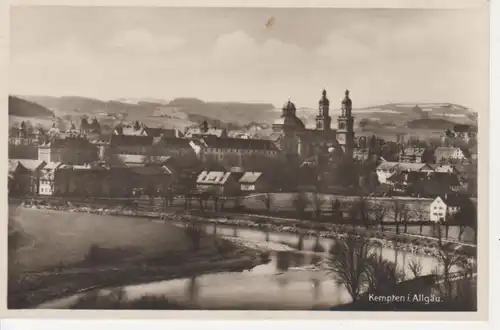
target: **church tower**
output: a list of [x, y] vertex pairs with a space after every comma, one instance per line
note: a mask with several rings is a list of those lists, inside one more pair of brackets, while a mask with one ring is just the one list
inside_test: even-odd
[[337, 118], [338, 123], [337, 136], [337, 140], [341, 146], [344, 152], [344, 159], [347, 161], [351, 161], [353, 156], [354, 144], [354, 119], [352, 116], [352, 102], [349, 96], [349, 92], [347, 89], [345, 92], [345, 96], [341, 103], [341, 115]]
[[317, 130], [326, 131], [330, 130], [331, 126], [331, 118], [329, 115], [329, 101], [326, 95], [327, 94], [326, 90], [323, 90], [322, 95], [322, 97], [319, 101], [319, 112], [317, 117], [316, 115], [316, 128]]

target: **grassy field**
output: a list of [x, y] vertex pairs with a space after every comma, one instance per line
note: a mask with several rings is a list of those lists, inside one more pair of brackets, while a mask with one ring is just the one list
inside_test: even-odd
[[95, 214], [75, 213], [26, 209], [17, 209], [11, 208], [9, 212], [12, 220], [9, 229], [22, 233], [22, 243], [10, 255], [10, 264], [16, 268], [11, 271], [24, 272], [39, 271], [56, 267], [76, 265], [85, 261], [91, 249], [100, 249], [101, 254], [104, 254], [110, 263], [134, 259], [159, 257], [166, 252], [182, 252], [190, 249], [190, 243], [184, 234], [182, 228], [163, 224], [157, 224], [144, 219], [137, 219], [129, 217], [100, 216]]

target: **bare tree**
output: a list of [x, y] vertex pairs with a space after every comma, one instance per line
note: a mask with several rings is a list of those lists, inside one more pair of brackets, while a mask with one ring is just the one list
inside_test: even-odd
[[203, 231], [201, 227], [195, 223], [189, 223], [184, 230], [185, 234], [190, 241], [192, 246], [193, 251], [197, 252], [200, 248], [200, 245], [202, 237], [202, 231]]
[[422, 235], [423, 230], [423, 226], [426, 221], [425, 212], [425, 208], [422, 204], [418, 204], [418, 206], [413, 209], [412, 212], [412, 218], [416, 220], [419, 223], [420, 227], [420, 235]]
[[358, 200], [354, 202], [350, 208], [349, 212], [353, 222], [353, 227], [355, 221], [359, 221], [363, 224], [364, 224], [366, 228], [368, 228], [370, 224], [370, 215], [371, 211], [370, 206], [368, 200], [364, 195], [359, 195]]
[[410, 212], [410, 211], [407, 205], [402, 201], [400, 199], [394, 198], [393, 201], [393, 207], [392, 207], [394, 214], [394, 219], [396, 227], [396, 234], [400, 234], [400, 226], [402, 221], [408, 219]]
[[333, 273], [336, 279], [337, 283], [344, 285], [352, 298], [354, 303], [358, 298], [364, 282], [367, 264], [370, 257], [369, 252], [369, 248], [367, 239], [352, 235], [348, 235], [344, 240], [335, 242], [329, 252], [329, 256], [326, 263], [326, 268]]
[[421, 262], [417, 259], [411, 259], [408, 266], [414, 278], [416, 278], [422, 275], [422, 272], [423, 268]]
[[406, 204], [406, 203], [402, 205], [400, 212], [400, 217], [401, 221], [404, 225], [404, 233], [407, 233], [407, 228], [408, 222], [412, 221], [413, 219], [413, 211], [408, 204]]
[[259, 196], [259, 198], [265, 205], [267, 211], [269, 212], [271, 210], [272, 202], [272, 195], [270, 193], [266, 193]]
[[333, 200], [333, 198], [331, 201], [332, 217], [334, 221], [336, 221], [340, 219], [341, 215], [341, 205], [338, 199]]
[[443, 243], [442, 237], [442, 233], [441, 224], [438, 224], [438, 260], [441, 266], [441, 270], [435, 268], [432, 273], [436, 276], [443, 281], [443, 286], [437, 285], [440, 292], [445, 298], [452, 299], [453, 297], [453, 282], [452, 275], [451, 271], [454, 266], [458, 266], [464, 263], [464, 257], [457, 253], [453, 248], [453, 244], [449, 243]]
[[371, 214], [373, 221], [380, 224], [382, 232], [383, 230], [384, 232], [384, 220], [388, 214], [388, 208], [382, 204], [378, 203], [376, 205], [375, 203], [371, 210]]
[[316, 218], [320, 218], [321, 214], [321, 208], [325, 202], [325, 197], [316, 192], [314, 192], [312, 197], [313, 201]]
[[369, 291], [380, 294], [393, 291], [395, 286], [404, 279], [404, 274], [402, 270], [398, 268], [396, 263], [392, 262], [374, 254], [371, 254], [367, 261], [366, 274], [366, 278]]
[[293, 205], [295, 209], [299, 216], [303, 217], [307, 206], [309, 202], [309, 200], [307, 196], [304, 192], [298, 192], [293, 195], [292, 200]]

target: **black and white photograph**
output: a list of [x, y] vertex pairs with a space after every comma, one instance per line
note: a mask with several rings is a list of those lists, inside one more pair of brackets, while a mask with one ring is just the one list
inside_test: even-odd
[[9, 8], [8, 141], [8, 234], [7, 309], [12, 310], [146, 310], [317, 311], [478, 312], [478, 287], [488, 279], [484, 266], [478, 267], [478, 247], [488, 222], [487, 214], [479, 212], [480, 181], [488, 181], [481, 169], [478, 148], [484, 141], [479, 120], [489, 112], [488, 8], [449, 9], [429, 8], [294, 8], [99, 6], [51, 6], [19, 5]]

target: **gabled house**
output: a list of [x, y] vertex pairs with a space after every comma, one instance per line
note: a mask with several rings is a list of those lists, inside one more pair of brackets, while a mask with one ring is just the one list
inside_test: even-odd
[[456, 171], [456, 166], [451, 164], [440, 164], [435, 168], [435, 172], [444, 173], [458, 173], [457, 169]]
[[40, 172], [39, 195], [55, 195], [64, 194], [69, 190], [70, 174], [71, 166], [64, 164], [60, 162], [52, 162], [54, 163], [49, 163], [42, 168], [41, 168]]
[[444, 222], [448, 221], [462, 209], [473, 210], [475, 207], [472, 201], [467, 197], [462, 195], [454, 194], [445, 194], [435, 198], [431, 203], [429, 213], [430, 221], [435, 222]]
[[231, 196], [239, 193], [240, 189], [240, 185], [238, 182], [238, 178], [242, 175], [238, 175], [238, 173], [217, 171], [202, 171], [198, 176], [196, 180], [196, 187], [198, 191], [210, 193], [218, 195], [222, 195]]
[[9, 162], [9, 193], [16, 194], [21, 194], [23, 195], [30, 194], [34, 195], [39, 193], [39, 184], [40, 170], [46, 165], [45, 161], [26, 159], [10, 159]]
[[135, 195], [146, 195], [150, 197], [155, 196], [161, 196], [168, 190], [172, 183], [172, 176], [170, 172], [162, 166], [156, 165], [148, 165], [144, 166], [130, 167], [130, 180], [133, 185], [133, 190]]
[[[412, 163], [392, 162], [382, 161], [376, 169], [377, 174], [379, 182], [383, 184], [390, 183], [388, 180], [390, 177], [397, 173], [406, 172], [408, 173], [413, 172], [420, 172], [429, 173], [435, 170], [429, 165], [425, 163]], [[394, 179], [398, 179], [395, 176]]]
[[387, 184], [392, 186], [393, 190], [399, 192], [406, 192], [409, 186], [416, 183], [419, 180], [423, 180], [427, 179], [428, 174], [424, 172], [403, 171], [395, 173], [387, 179]]
[[444, 164], [455, 161], [459, 160], [463, 160], [466, 158], [466, 154], [463, 149], [455, 147], [439, 147], [434, 151], [434, 156], [436, 163], [440, 164]]
[[385, 184], [387, 183], [387, 179], [397, 172], [398, 167], [398, 163], [396, 162], [391, 162], [383, 161], [382, 163], [377, 166], [376, 171], [378, 178], [378, 179], [381, 184]]
[[252, 193], [261, 192], [265, 192], [268, 190], [268, 186], [265, 180], [263, 172], [245, 172], [239, 180], [240, 188], [242, 192]]

